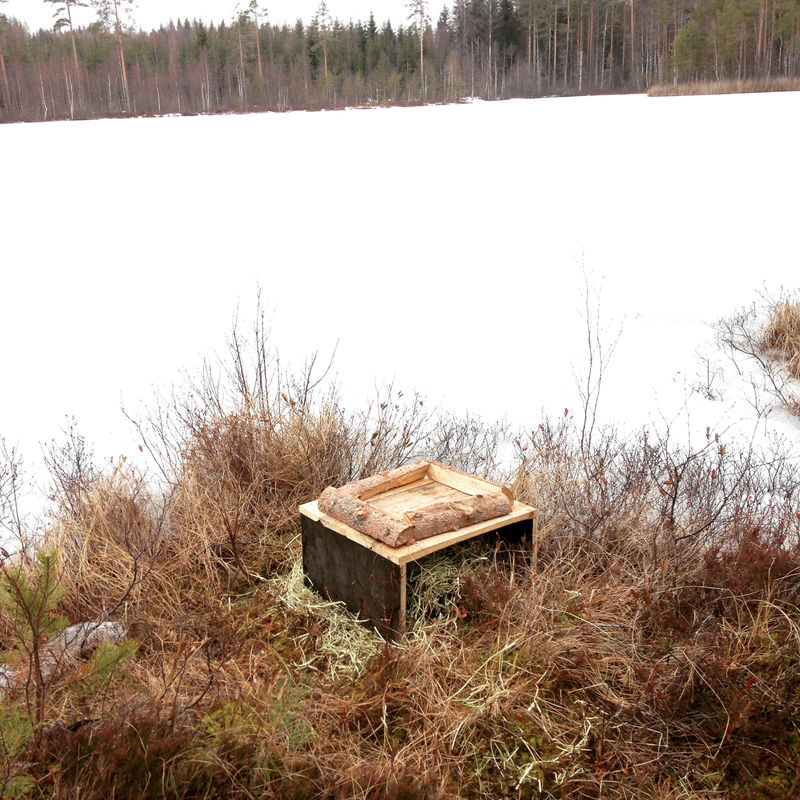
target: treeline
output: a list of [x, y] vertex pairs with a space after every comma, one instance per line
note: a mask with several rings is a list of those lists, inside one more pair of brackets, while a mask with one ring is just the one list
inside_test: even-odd
[[[643, 90], [657, 83], [797, 76], [800, 71], [800, 0], [458, 0], [435, 20], [429, 19], [425, 0], [412, 1], [408, 24], [396, 26], [374, 19], [346, 23], [330, 16], [323, 1], [312, 21], [280, 26], [269, 23], [255, 0], [231, 21], [209, 26], [198, 20], [178, 22], [147, 32], [122, 24], [115, 4], [106, 3], [95, 24], [73, 29], [69, 12], [55, 30], [31, 32], [17, 20], [0, 17], [0, 121], [92, 118], [101, 116], [304, 109], [352, 105], [451, 102], [467, 97], [498, 98]], [[63, 1], [64, 12], [77, 3]]]

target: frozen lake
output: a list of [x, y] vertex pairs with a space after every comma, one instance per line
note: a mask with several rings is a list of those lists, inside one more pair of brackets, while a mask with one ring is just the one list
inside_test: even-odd
[[[757, 299], [759, 289], [797, 286], [800, 263], [797, 244], [800, 93], [676, 98], [629, 96], [474, 103], [459, 106], [213, 117], [113, 120], [0, 126], [0, 263], [2, 271], [0, 318], [4, 380], [0, 398], [0, 433], [35, 465], [41, 442], [56, 437], [70, 414], [102, 457], [135, 453], [137, 440], [119, 406], [135, 410], [152, 397], [152, 387], [167, 385], [223, 346], [238, 304], [243, 320], [251, 317], [259, 284], [283, 361], [297, 363], [314, 350], [327, 357], [339, 342], [334, 368], [350, 402], [359, 402], [378, 381], [418, 390], [443, 407], [527, 425], [576, 404], [575, 372], [581, 373], [586, 353], [582, 305], [583, 269], [601, 296], [599, 308], [609, 346], [622, 330], [605, 379], [600, 416], [627, 426], [674, 419], [688, 403], [696, 426], [755, 426], [737, 385], [718, 403], [691, 395], [699, 352], [713, 352], [713, 321]], [[769, 425], [796, 430], [778, 413]]]

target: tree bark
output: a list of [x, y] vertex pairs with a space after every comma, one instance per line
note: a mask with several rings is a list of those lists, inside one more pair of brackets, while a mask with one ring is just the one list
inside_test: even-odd
[[119, 51], [125, 109], [126, 113], [130, 111], [130, 96], [128, 79], [124, 51], [121, 25], [118, 10], [118, 0], [113, 0], [114, 4], [115, 20], [115, 30]]
[[636, 42], [636, 17], [635, 0], [631, 0], [630, 22], [631, 32], [631, 40], [630, 44], [631, 48], [631, 80], [638, 82], [637, 72], [638, 60]]
[[565, 56], [564, 75], [564, 87], [566, 88], [568, 84], [569, 72], [570, 50], [571, 15], [571, 0], [567, 0], [567, 5], [566, 9], [567, 13], [566, 30]]
[[321, 511], [363, 533], [392, 547], [398, 547], [414, 542], [413, 525], [393, 518], [357, 497], [349, 496], [329, 486], [319, 497], [318, 504]]
[[554, 6], [553, 25], [553, 43], [551, 85], [557, 80], [557, 62], [558, 40], [558, 7], [556, 3]]
[[80, 82], [80, 69], [77, 51], [76, 41], [71, 14], [71, 4], [70, 0], [65, 0], [67, 14], [72, 46], [73, 58], [76, 79]]
[[421, 511], [406, 512], [406, 516], [413, 527], [413, 536], [416, 541], [445, 532], [457, 530], [466, 526], [509, 514], [512, 509], [512, 503], [505, 495], [498, 493], [491, 495], [476, 495], [457, 502], [444, 502], [432, 505]]
[[401, 519], [388, 513], [367, 502], [373, 496], [406, 485], [425, 476], [431, 462], [419, 461], [394, 470], [389, 470], [339, 488], [327, 487], [317, 499], [320, 511], [358, 531], [393, 547], [398, 547], [438, 534], [459, 529], [466, 526], [509, 514], [513, 506], [509, 491], [498, 485], [498, 492], [488, 491], [484, 494], [467, 495], [455, 501], [442, 501], [417, 510], [407, 511]]
[[420, 50], [419, 54], [420, 58], [420, 89], [421, 95], [424, 99], [425, 93], [424, 64], [424, 15], [425, 9], [423, 3], [420, 1], [418, 10], [419, 16], [419, 38]]

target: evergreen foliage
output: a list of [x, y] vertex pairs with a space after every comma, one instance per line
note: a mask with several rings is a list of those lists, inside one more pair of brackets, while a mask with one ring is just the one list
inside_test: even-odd
[[111, 679], [116, 669], [125, 661], [131, 658], [137, 650], [137, 642], [130, 640], [126, 640], [118, 644], [106, 641], [101, 643], [91, 655], [86, 671], [87, 679], [87, 685], [91, 690], [98, 691], [105, 687]]
[[66, 590], [59, 579], [58, 570], [58, 559], [55, 551], [42, 549], [37, 552], [35, 562], [30, 565], [20, 558], [17, 564], [4, 563], [0, 572], [0, 613], [8, 622], [9, 636], [16, 650], [10, 653], [11, 661], [21, 662], [27, 674], [26, 687], [26, 701], [29, 712], [38, 724], [35, 733], [37, 737], [44, 718], [47, 693], [47, 674], [45, 644], [66, 628], [69, 622], [64, 616], [57, 613], [56, 608], [63, 598]]
[[33, 786], [33, 779], [26, 773], [20, 762], [33, 735], [33, 729], [29, 716], [19, 709], [10, 705], [2, 705], [0, 709], [0, 797], [9, 799], [28, 796]]
[[4, 564], [0, 573], [0, 612], [11, 620], [13, 635], [21, 655], [29, 657], [40, 647], [41, 643], [61, 632], [68, 624], [68, 620], [55, 612], [56, 608], [63, 597], [65, 591], [58, 578], [57, 569], [57, 557], [54, 551], [40, 550], [36, 556], [36, 562], [31, 570], [24, 565], [14, 565]]
[[800, 70], [800, 0], [456, 0], [433, 24], [427, 16], [425, 2], [409, 2], [410, 20], [397, 26], [374, 19], [345, 23], [333, 17], [323, 1], [310, 22], [274, 26], [254, 0], [227, 22], [209, 26], [197, 20], [172, 23], [153, 31], [135, 30], [119, 13], [128, 2], [93, 0], [99, 20], [86, 28], [73, 29], [69, 12], [75, 0], [43, 0], [59, 7], [54, 30], [31, 32], [16, 20], [0, 20], [0, 121], [82, 118], [128, 114], [207, 113], [458, 101], [467, 96], [491, 99], [559, 94], [641, 91], [656, 84], [797, 77]]

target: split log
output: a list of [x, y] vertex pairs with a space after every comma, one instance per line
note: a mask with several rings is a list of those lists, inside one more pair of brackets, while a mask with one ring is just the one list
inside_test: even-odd
[[392, 547], [398, 547], [414, 542], [413, 526], [389, 515], [357, 497], [340, 489], [329, 487], [318, 497], [318, 506], [321, 511], [359, 531]]
[[395, 469], [383, 471], [367, 478], [347, 484], [341, 488], [327, 487], [317, 500], [321, 511], [363, 533], [394, 547], [398, 547], [414, 541], [413, 532], [410, 525], [376, 508], [365, 501], [375, 495], [420, 479], [427, 473], [429, 461], [418, 461]]
[[[339, 488], [327, 487], [318, 498], [318, 508], [324, 513], [375, 539], [393, 547], [399, 547], [440, 533], [444, 533], [511, 513], [514, 495], [507, 488], [490, 481], [483, 480], [435, 462], [418, 461], [399, 468], [382, 472]], [[370, 498], [426, 478], [455, 488], [465, 495], [458, 500], [434, 503], [424, 508], [407, 512], [399, 518], [367, 502]]]
[[372, 476], [347, 484], [337, 491], [357, 497], [362, 500], [366, 500], [380, 493], [408, 484], [425, 477], [431, 463], [423, 460], [415, 462], [393, 469], [384, 471]]
[[404, 516], [412, 523], [415, 540], [421, 540], [437, 534], [452, 531], [511, 513], [513, 503], [502, 493], [471, 496], [457, 502], [444, 502], [433, 504], [423, 510], [407, 512]]

